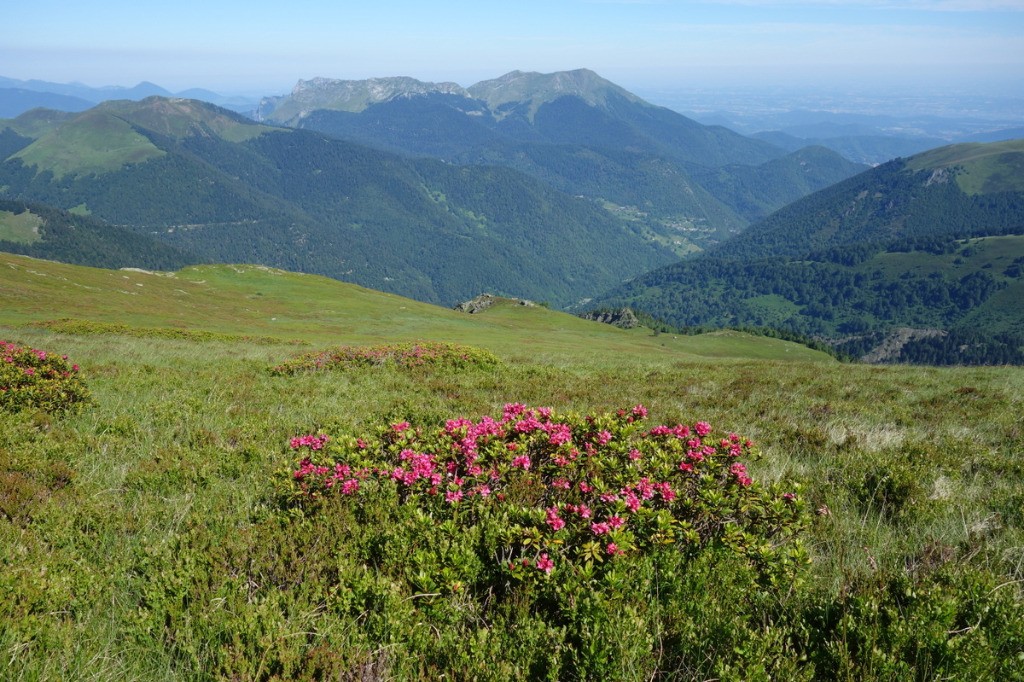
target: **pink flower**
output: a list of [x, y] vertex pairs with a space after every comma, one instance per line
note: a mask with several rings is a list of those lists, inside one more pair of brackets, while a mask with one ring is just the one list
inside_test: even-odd
[[610, 432], [606, 430], [602, 430], [602, 431], [598, 433], [597, 441], [599, 445], [605, 445], [613, 438]]
[[629, 459], [634, 461], [639, 460], [642, 456], [640, 451], [634, 448], [629, 453]]
[[752, 483], [752, 479], [747, 474], [746, 467], [741, 463], [736, 462], [730, 466], [730, 473], [737, 478], [736, 479], [739, 484], [744, 487], [749, 487]]
[[606, 553], [613, 556], [621, 552], [620, 551], [615, 543], [608, 543], [606, 549]]
[[558, 531], [565, 526], [565, 521], [559, 517], [559, 510], [557, 506], [546, 508], [546, 522], [554, 531]]
[[463, 490], [455, 490], [453, 491], [447, 491], [445, 494], [445, 500], [450, 504], [454, 504], [459, 502], [463, 497]]
[[537, 569], [544, 571], [546, 574], [550, 574], [554, 567], [553, 561], [549, 558], [547, 553], [542, 553], [536, 563]]
[[591, 524], [591, 528], [592, 532], [596, 535], [601, 535], [609, 533], [611, 529], [609, 523], [603, 522], [599, 522]]
[[711, 427], [709, 423], [703, 421], [697, 422], [694, 426], [695, 430], [699, 436], [703, 437], [704, 436], [711, 432]]
[[545, 423], [542, 428], [547, 432], [549, 442], [553, 445], [558, 445], [566, 443], [570, 441], [572, 437], [571, 430], [568, 425], [557, 423]]
[[648, 414], [648, 409], [641, 404], [637, 404], [633, 409], [632, 412], [634, 416], [641, 419], [646, 418]]
[[625, 522], [623, 518], [616, 515], [608, 518], [607, 525], [613, 529], [617, 529], [623, 526]]
[[525, 470], [529, 470], [531, 466], [531, 461], [529, 457], [525, 455], [521, 455], [514, 458], [511, 463], [511, 467], [519, 467]]
[[396, 433], [401, 433], [405, 431], [410, 428], [410, 423], [406, 421], [404, 422], [396, 423], [391, 426], [392, 430]]

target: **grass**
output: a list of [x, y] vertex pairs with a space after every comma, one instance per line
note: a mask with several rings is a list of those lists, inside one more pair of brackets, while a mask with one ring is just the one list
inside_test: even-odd
[[0, 241], [9, 241], [22, 244], [31, 244], [41, 240], [39, 229], [43, 223], [42, 219], [29, 211], [25, 211], [18, 215], [8, 211], [0, 211]]
[[[817, 362], [833, 362], [827, 355], [794, 344], [735, 333], [693, 337], [651, 334], [649, 330], [622, 330], [540, 307], [530, 308], [509, 304], [496, 305], [480, 316], [465, 314], [317, 276], [289, 273], [261, 266], [197, 266], [174, 273], [112, 271], [72, 266], [3, 254], [0, 258], [0, 290], [6, 301], [4, 320], [18, 324], [49, 321], [65, 317], [95, 322], [146, 328], [173, 328], [236, 335], [254, 335], [327, 344], [374, 344], [401, 341], [434, 340], [464, 343], [521, 358], [551, 357], [574, 363], [582, 351], [600, 361], [622, 364], [646, 355], [667, 358], [705, 357], [740, 358], [759, 357]], [[75, 304], [62, 306], [58, 301], [71, 298]]]
[[[36, 414], [1, 415], [0, 426], [0, 611], [0, 678], [53, 679], [366, 679], [560, 677], [564, 679], [1022, 679], [1024, 649], [1020, 585], [1024, 578], [1024, 369], [885, 367], [838, 364], [794, 345], [730, 334], [674, 338], [617, 330], [542, 309], [500, 306], [474, 317], [324, 280], [246, 267], [190, 268], [175, 277], [91, 270], [4, 256], [0, 263], [0, 337], [67, 354], [80, 365], [95, 402], [65, 418]], [[796, 482], [814, 515], [807, 539], [814, 559], [800, 588], [747, 592], [742, 572], [714, 562], [638, 567], [623, 587], [610, 579], [557, 620], [549, 593], [514, 592], [511, 601], [473, 592], [421, 595], [402, 582], [409, 556], [383, 523], [394, 508], [371, 509], [361, 522], [341, 511], [289, 517], [276, 512], [276, 473], [294, 464], [286, 441], [304, 432], [359, 436], [391, 420], [438, 426], [448, 417], [499, 414], [505, 402], [516, 402], [591, 413], [644, 403], [654, 424], [702, 420], [755, 439], [764, 455], [751, 469], [755, 480]], [[281, 377], [268, 368], [308, 350], [292, 337], [316, 348], [423, 338], [484, 346], [504, 361], [500, 368], [473, 367], [457, 372], [375, 367]], [[127, 324], [89, 334], [31, 324], [61, 317]], [[173, 329], [188, 321], [188, 328], [232, 336], [147, 335], [145, 329]]]
[[969, 195], [1023, 190], [1020, 171], [1024, 146], [1020, 140], [1013, 140], [988, 144], [963, 144], [944, 147], [917, 155], [907, 164], [910, 170], [920, 170], [930, 168], [940, 168], [959, 167], [965, 171], [957, 175], [956, 180], [961, 189]]
[[20, 159], [27, 165], [52, 170], [56, 179], [69, 175], [97, 174], [117, 170], [126, 164], [137, 163], [164, 155], [149, 139], [134, 130], [128, 122], [101, 111], [91, 110], [43, 135], [12, 157]]

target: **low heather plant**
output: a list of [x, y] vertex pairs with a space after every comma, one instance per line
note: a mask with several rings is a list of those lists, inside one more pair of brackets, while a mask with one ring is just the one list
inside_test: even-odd
[[47, 351], [20, 346], [12, 342], [0, 341], [0, 411], [13, 412], [28, 409], [36, 409], [51, 413], [76, 409], [89, 399], [89, 391], [78, 375], [79, 365], [70, 363], [66, 355], [59, 355]]
[[433, 342], [418, 342], [416, 343], [388, 344], [372, 346], [344, 346], [334, 349], [304, 354], [271, 368], [273, 373], [279, 375], [291, 375], [304, 372], [331, 370], [344, 370], [372, 366], [392, 366], [408, 369], [420, 367], [441, 367], [459, 369], [470, 367], [492, 367], [500, 365], [500, 360], [490, 352], [471, 346], [451, 343]]

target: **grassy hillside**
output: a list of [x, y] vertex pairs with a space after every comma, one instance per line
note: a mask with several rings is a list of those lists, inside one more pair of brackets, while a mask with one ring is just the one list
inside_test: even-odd
[[51, 171], [57, 180], [69, 175], [99, 174], [118, 170], [128, 164], [140, 163], [166, 154], [123, 119], [100, 110], [91, 110], [77, 117], [77, 125], [57, 127], [43, 135], [11, 158], [22, 160], [24, 164]]
[[619, 329], [540, 307], [526, 308], [509, 303], [496, 306], [481, 315], [470, 315], [321, 277], [247, 265], [209, 265], [189, 267], [172, 274], [131, 270], [116, 271], [77, 267], [3, 254], [0, 284], [5, 300], [3, 319], [8, 323], [26, 324], [63, 318], [145, 328], [166, 328], [242, 336], [261, 335], [286, 341], [300, 339], [307, 343], [378, 343], [388, 341], [445, 340], [478, 345], [501, 353], [531, 357], [552, 354], [572, 357], [583, 347], [608, 362], [630, 363], [637, 355], [650, 354], [666, 358], [694, 356], [717, 357], [757, 357], [831, 363], [830, 357], [799, 345], [729, 333], [695, 337], [653, 336], [650, 331]]
[[[770, 680], [1021, 679], [1024, 648], [1021, 583], [1024, 371], [1017, 369], [936, 369], [842, 365], [808, 352], [800, 363], [779, 361], [802, 351], [788, 344], [736, 336], [681, 338], [632, 333], [541, 309], [505, 305], [471, 317], [320, 278], [251, 267], [205, 266], [168, 274], [102, 271], [5, 256], [0, 259], [0, 338], [70, 356], [92, 394], [92, 403], [72, 413], [0, 412], [0, 676], [10, 680], [119, 679], [577, 679]], [[502, 405], [514, 402], [597, 415], [643, 403], [651, 425], [710, 421], [715, 439], [731, 431], [754, 440], [763, 458], [748, 462], [753, 485], [708, 491], [710, 501], [739, 490], [780, 496], [769, 509], [793, 512], [810, 564], [775, 583], [772, 568], [746, 562], [727, 536], [707, 545], [667, 544], [640, 549], [641, 525], [615, 536], [625, 551], [574, 565], [556, 548], [554, 571], [506, 569], [485, 547], [502, 546], [500, 519], [453, 516], [444, 502], [427, 516], [366, 480], [360, 497], [304, 501], [292, 487], [304, 451], [290, 449], [290, 438], [329, 433], [330, 448], [391, 432], [403, 420], [434, 434], [451, 418], [502, 414]], [[499, 364], [411, 368], [374, 363], [336, 371], [276, 377], [268, 368], [304, 351], [348, 343], [389, 343], [410, 338], [473, 343], [497, 353]], [[94, 321], [46, 329], [37, 323], [56, 316]], [[508, 504], [537, 499], [527, 488], [505, 488]], [[605, 459], [600, 449], [589, 462], [613, 471], [631, 458]], [[517, 523], [546, 529], [543, 505]], [[750, 357], [755, 348], [770, 349], [770, 360]]]

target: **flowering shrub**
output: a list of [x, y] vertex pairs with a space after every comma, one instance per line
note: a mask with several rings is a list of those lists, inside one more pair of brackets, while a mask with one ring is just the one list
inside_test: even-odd
[[302, 372], [335, 369], [342, 370], [368, 366], [394, 366], [404, 368], [439, 366], [452, 368], [481, 367], [492, 367], [500, 364], [498, 358], [489, 352], [472, 346], [438, 342], [417, 342], [419, 343], [389, 344], [373, 346], [344, 346], [334, 349], [305, 354], [274, 367], [271, 372], [280, 375], [289, 375]]
[[560, 416], [547, 409], [508, 404], [500, 418], [453, 419], [437, 430], [415, 427], [407, 422], [392, 424], [373, 437], [359, 438], [310, 435], [293, 438], [290, 445], [298, 461], [286, 474], [289, 499], [311, 512], [325, 504], [372, 505], [377, 498], [394, 498], [400, 507], [412, 507], [427, 526], [451, 528], [455, 534], [473, 531], [492, 540], [476, 546], [477, 558], [506, 579], [538, 581], [562, 574], [591, 577], [616, 563], [669, 547], [693, 556], [711, 546], [729, 551], [750, 564], [769, 582], [791, 578], [806, 560], [798, 536], [804, 525], [803, 502], [795, 492], [765, 488], [752, 481], [743, 460], [752, 456], [752, 443], [735, 434], [715, 434], [709, 424], [642, 427], [648, 411], [642, 406], [602, 416]]
[[67, 356], [21, 346], [11, 342], [0, 341], [0, 410], [12, 412], [24, 409], [40, 409], [47, 412], [57, 412], [76, 408], [89, 398], [88, 390], [78, 375], [79, 365], [69, 363]]

